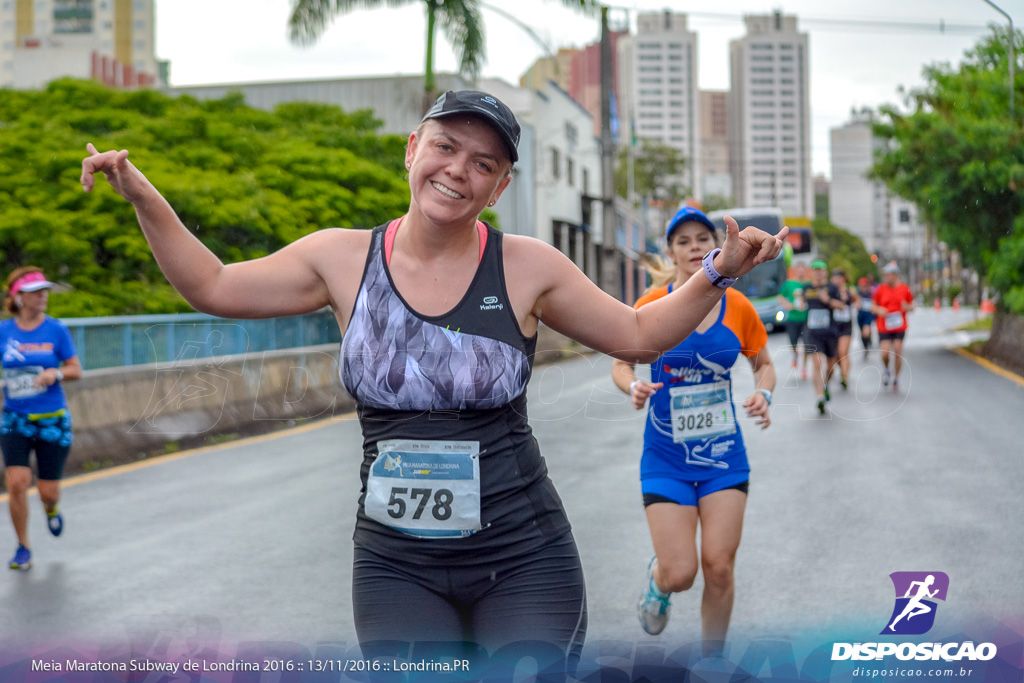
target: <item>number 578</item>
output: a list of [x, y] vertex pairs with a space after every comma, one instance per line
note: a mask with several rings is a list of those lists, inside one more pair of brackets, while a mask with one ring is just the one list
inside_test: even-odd
[[406, 501], [406, 497], [413, 504], [419, 503], [412, 515], [412, 520], [420, 520], [430, 500], [433, 499], [434, 503], [430, 511], [431, 516], [438, 521], [444, 521], [450, 518], [452, 514], [451, 505], [455, 495], [448, 489], [412, 488], [396, 487], [391, 489], [391, 493], [388, 505], [388, 515], [395, 519], [400, 519], [406, 516], [408, 510]]

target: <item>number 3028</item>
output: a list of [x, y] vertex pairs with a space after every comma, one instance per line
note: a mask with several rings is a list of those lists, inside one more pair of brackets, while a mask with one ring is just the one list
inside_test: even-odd
[[414, 488], [397, 488], [392, 488], [388, 506], [388, 515], [395, 519], [400, 519], [406, 516], [408, 510], [406, 498], [410, 499], [409, 503], [417, 506], [412, 515], [412, 520], [420, 520], [429, 503], [433, 499], [433, 504], [430, 509], [430, 513], [435, 520], [444, 521], [450, 518], [452, 514], [451, 504], [454, 498], [452, 491], [445, 489]]
[[681, 431], [687, 430], [704, 429], [712, 426], [713, 420], [713, 416], [711, 412], [707, 412], [702, 414], [679, 415], [677, 419], [677, 429]]

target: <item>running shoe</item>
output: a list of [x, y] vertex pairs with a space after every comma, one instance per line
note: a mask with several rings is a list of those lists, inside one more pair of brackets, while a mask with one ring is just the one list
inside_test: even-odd
[[804, 368], [801, 373], [801, 379], [803, 380], [807, 380], [808, 376], [808, 374], [806, 368]]
[[841, 387], [844, 391], [848, 389], [848, 385], [847, 380], [845, 376], [842, 376], [840, 382]]
[[30, 549], [20, 544], [17, 549], [9, 564], [10, 569], [19, 570], [27, 570], [31, 568], [32, 562], [31, 553]]
[[817, 403], [817, 408], [820, 415], [825, 415], [826, 409], [825, 402], [826, 400], [824, 396], [819, 396]]
[[890, 382], [891, 378], [891, 371], [887, 368], [886, 368], [883, 375], [883, 385], [888, 386]]
[[798, 364], [798, 360], [797, 356], [794, 355], [792, 359], [791, 366], [794, 370], [796, 368]]
[[899, 391], [898, 382], [898, 377], [894, 378], [892, 382], [893, 390], [895, 392]]
[[829, 387], [826, 383], [826, 385], [824, 388], [824, 394], [823, 396], [825, 401], [828, 402], [831, 400], [831, 396]]
[[56, 506], [52, 512], [47, 512], [47, 522], [48, 528], [51, 534], [56, 537], [61, 535], [63, 528], [63, 518]]
[[653, 570], [657, 563], [656, 555], [650, 561], [646, 574], [646, 585], [638, 603], [638, 613], [641, 624], [645, 632], [651, 635], [658, 635], [663, 631], [667, 623], [671, 606], [670, 601], [670, 594], [664, 593], [657, 588], [653, 576]]

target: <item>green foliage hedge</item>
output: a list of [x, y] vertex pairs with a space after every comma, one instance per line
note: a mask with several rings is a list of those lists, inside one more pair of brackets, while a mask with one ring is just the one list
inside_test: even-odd
[[100, 178], [92, 195], [84, 193], [78, 181], [87, 141], [99, 149], [128, 148], [131, 160], [167, 198], [185, 224], [225, 263], [264, 256], [307, 234], [326, 227], [370, 228], [405, 212], [410, 200], [404, 165], [405, 137], [377, 134], [379, 124], [369, 111], [346, 112], [335, 106], [312, 103], [287, 103], [267, 112], [248, 107], [237, 92], [219, 100], [199, 101], [189, 96], [171, 97], [156, 91], [118, 91], [87, 81], [64, 79], [53, 82], [43, 91], [0, 90], [0, 155], [6, 170], [0, 177], [0, 279], [20, 265], [39, 265], [50, 278], [70, 285], [73, 290], [50, 298], [50, 314], [60, 317], [163, 313], [191, 310], [162, 276], [140, 231], [132, 208]]

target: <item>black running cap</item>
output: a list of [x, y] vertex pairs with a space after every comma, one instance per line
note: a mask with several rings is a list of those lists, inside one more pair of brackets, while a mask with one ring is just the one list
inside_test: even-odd
[[481, 117], [497, 132], [506, 145], [512, 162], [518, 162], [517, 146], [519, 141], [521, 129], [512, 111], [498, 99], [493, 96], [483, 92], [467, 90], [459, 91], [449, 90], [441, 95], [423, 118], [422, 121], [458, 114], [473, 114]]

